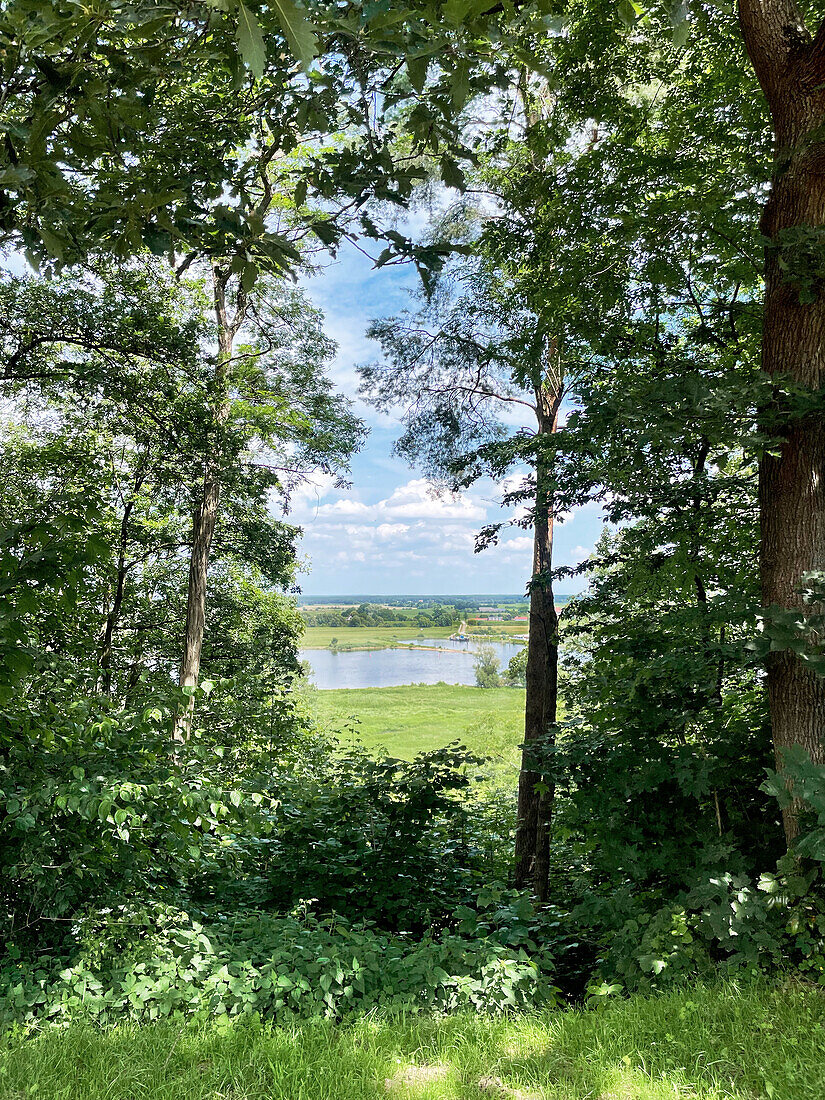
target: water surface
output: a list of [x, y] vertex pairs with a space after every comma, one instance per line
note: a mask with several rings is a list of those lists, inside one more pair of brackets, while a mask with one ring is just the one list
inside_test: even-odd
[[[308, 662], [312, 669], [311, 680], [320, 689], [386, 687], [417, 683], [433, 684], [440, 683], [475, 685], [474, 658], [480, 643], [452, 641], [444, 638], [420, 638], [411, 645], [404, 644], [392, 649], [333, 652], [328, 649], [309, 649], [299, 651], [300, 660]], [[517, 643], [484, 642], [495, 650], [503, 670], [509, 661], [522, 647]], [[430, 649], [413, 648], [421, 645], [437, 647]]]

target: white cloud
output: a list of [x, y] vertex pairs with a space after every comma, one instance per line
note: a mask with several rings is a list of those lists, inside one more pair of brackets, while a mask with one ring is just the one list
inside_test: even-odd
[[320, 471], [316, 471], [308, 476], [292, 490], [290, 497], [290, 504], [293, 509], [297, 509], [308, 504], [315, 506], [325, 497], [337, 489], [337, 480], [335, 476]]
[[533, 548], [533, 539], [532, 535], [524, 535], [512, 538], [502, 542], [502, 547], [508, 551], [517, 552], [531, 552]]
[[383, 541], [392, 539], [396, 539], [404, 535], [410, 530], [410, 526], [406, 524], [395, 524], [385, 523], [379, 525], [375, 530], [377, 537]]
[[361, 502], [351, 499], [345, 498], [336, 501], [332, 503], [320, 506], [316, 512], [316, 518], [323, 518], [331, 516], [337, 517], [356, 516], [368, 516], [370, 513], [370, 508]]
[[469, 494], [453, 495], [438, 495], [426, 479], [413, 479], [393, 490], [389, 496], [370, 504], [348, 497], [320, 505], [312, 510], [312, 518], [316, 521], [340, 520], [351, 517], [366, 523], [376, 523], [385, 526], [389, 523], [400, 520], [436, 521], [457, 520], [478, 523], [484, 522], [488, 510], [481, 500]]
[[476, 535], [486, 521], [500, 517], [497, 499], [487, 499], [477, 490], [460, 494], [437, 493], [426, 478], [413, 478], [393, 488], [382, 498], [369, 502], [343, 495], [317, 503], [303, 499], [291, 518], [303, 525], [305, 533], [304, 547], [316, 566], [334, 561], [339, 567], [345, 563], [365, 563], [378, 574], [409, 570], [416, 564], [425, 567], [420, 576], [427, 577], [427, 567], [453, 572], [464, 579], [478, 574], [480, 568], [488, 568], [493, 558], [515, 570], [513, 583], [520, 589], [523, 576], [529, 570], [532, 536], [517, 533], [511, 538], [506, 531], [501, 545], [478, 557], [473, 554]]

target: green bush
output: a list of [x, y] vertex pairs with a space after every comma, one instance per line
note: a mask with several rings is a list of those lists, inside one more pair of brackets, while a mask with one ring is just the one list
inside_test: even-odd
[[661, 988], [679, 982], [742, 976], [754, 976], [792, 971], [825, 986], [825, 899], [815, 887], [818, 871], [800, 874], [793, 857], [785, 857], [777, 874], [764, 874], [756, 881], [744, 875], [719, 872], [704, 879], [654, 911], [645, 911], [643, 899], [606, 940], [606, 951], [598, 969], [599, 977], [629, 989]]
[[526, 644], [509, 660], [505, 675], [505, 681], [507, 686], [516, 687], [526, 687], [526, 674], [528, 650]]
[[259, 907], [286, 910], [306, 900], [318, 914], [336, 914], [352, 920], [368, 920], [392, 931], [421, 931], [448, 918], [458, 904], [494, 872], [495, 853], [489, 853], [489, 825], [481, 803], [468, 797], [480, 760], [455, 743], [442, 749], [419, 754], [413, 761], [372, 757], [361, 749], [329, 746], [312, 774], [293, 780], [283, 775], [278, 786], [279, 809], [273, 816], [273, 836], [249, 847], [250, 897]]
[[239, 919], [206, 926], [173, 908], [150, 913], [120, 909], [89, 920], [75, 931], [77, 943], [71, 960], [41, 957], [35, 965], [12, 948], [0, 968], [0, 1023], [61, 1024], [81, 1018], [104, 1024], [133, 1020], [138, 1022], [203, 1014], [235, 1016], [255, 1014], [267, 1017], [338, 1017], [376, 1007], [449, 1011], [463, 1008], [491, 1012], [556, 1003], [557, 992], [548, 975], [521, 947], [509, 947], [493, 938], [446, 935], [439, 939], [385, 934], [365, 925], [355, 926], [342, 921], [250, 913]]

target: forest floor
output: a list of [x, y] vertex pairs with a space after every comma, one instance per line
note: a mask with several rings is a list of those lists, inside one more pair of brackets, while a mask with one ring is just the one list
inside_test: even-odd
[[497, 771], [506, 772], [512, 769], [513, 780], [517, 776], [520, 744], [523, 740], [525, 692], [517, 688], [481, 688], [469, 686], [440, 684], [430, 685], [416, 684], [381, 688], [319, 690], [313, 693], [315, 710], [325, 729], [359, 741], [370, 750], [385, 750], [389, 755], [410, 760], [419, 752], [438, 749], [457, 739], [471, 751], [492, 758]]
[[0, 1037], [0, 1100], [230, 1100], [477, 1100], [820, 1100], [825, 1094], [825, 992], [813, 987], [706, 988], [614, 1001], [594, 1010], [560, 1010], [539, 1015], [386, 1018], [374, 1013], [343, 1024], [320, 1020], [279, 1026], [215, 1021], [185, 1024], [123, 1025], [108, 1031], [77, 1025], [24, 1039], [11, 1033]]

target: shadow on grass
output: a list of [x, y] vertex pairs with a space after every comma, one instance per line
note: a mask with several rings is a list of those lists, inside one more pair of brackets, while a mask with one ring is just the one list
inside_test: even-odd
[[78, 1025], [28, 1040], [0, 1038], [0, 1100], [19, 1100], [32, 1096], [57, 1100], [389, 1100], [606, 1100], [818, 1100], [825, 1095], [825, 995], [816, 989], [726, 988], [722, 990], [699, 989], [649, 998], [638, 997], [589, 1012], [568, 1011], [503, 1018], [368, 1015], [345, 1025], [319, 1021], [274, 1027], [255, 1021], [231, 1024], [203, 1021], [187, 1024], [126, 1025], [106, 1031]]

